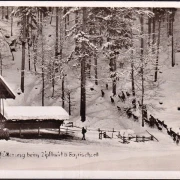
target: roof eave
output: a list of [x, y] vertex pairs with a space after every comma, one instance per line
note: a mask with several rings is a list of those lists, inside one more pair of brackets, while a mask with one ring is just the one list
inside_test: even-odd
[[6, 91], [8, 92], [8, 95], [3, 98], [7, 99], [11, 99], [9, 98], [14, 99], [15, 99], [15, 94], [13, 92], [8, 86], [5, 82], [5, 81], [1, 75], [0, 77], [0, 83], [4, 86]]

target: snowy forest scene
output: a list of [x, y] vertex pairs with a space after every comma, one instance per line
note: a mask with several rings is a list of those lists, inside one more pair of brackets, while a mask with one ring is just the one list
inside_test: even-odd
[[180, 8], [142, 7], [97, 7], [53, 6], [0, 6], [0, 12], [0, 153], [0, 170], [62, 170], [85, 171], [90, 170], [97, 171], [101, 170], [108, 171], [180, 171], [180, 79], [180, 75]]

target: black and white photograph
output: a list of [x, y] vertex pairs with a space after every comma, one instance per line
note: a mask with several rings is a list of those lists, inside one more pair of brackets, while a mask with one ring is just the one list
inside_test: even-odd
[[[59, 178], [71, 178], [71, 171], [76, 172], [76, 178], [94, 178], [93, 172], [126, 172], [126, 178], [130, 172], [147, 172], [144, 177], [148, 177], [148, 172], [180, 172], [180, 27], [180, 6], [179, 2], [166, 5], [162, 3], [152, 2], [148, 6], [146, 2], [139, 2], [121, 4], [108, 2], [104, 3], [94, 1], [90, 3], [81, 2], [45, 2], [38, 1], [38, 3], [17, 3], [0, 3], [0, 171], [40, 171], [44, 173], [50, 171], [59, 172]], [[90, 171], [88, 177], [83, 173]]]

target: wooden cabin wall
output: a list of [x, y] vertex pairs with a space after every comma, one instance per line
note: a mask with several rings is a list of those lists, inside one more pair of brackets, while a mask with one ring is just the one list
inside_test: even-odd
[[40, 127], [42, 129], [49, 129], [47, 128], [54, 129], [59, 129], [59, 126], [61, 126], [63, 122], [64, 121], [47, 121], [49, 120], [45, 121], [27, 121], [29, 120], [23, 121], [9, 121], [9, 120], [5, 122], [5, 128], [7, 128], [11, 130], [17, 130], [21, 128], [22, 129], [38, 129]]

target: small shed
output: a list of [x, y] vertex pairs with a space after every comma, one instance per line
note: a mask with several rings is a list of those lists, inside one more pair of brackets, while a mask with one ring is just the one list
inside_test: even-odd
[[15, 94], [10, 87], [3, 77], [0, 74], [0, 129], [4, 127], [3, 121], [5, 120], [4, 115], [4, 104], [3, 100], [6, 99], [15, 99]]
[[5, 117], [6, 118], [5, 125], [5, 127], [9, 129], [10, 130], [18, 130], [18, 128], [21, 132], [21, 129], [38, 129], [38, 133], [40, 130], [40, 128], [47, 129], [49, 128], [54, 129], [59, 129], [60, 132], [60, 127], [63, 123], [64, 120], [68, 120], [69, 119], [69, 115], [62, 107], [58, 106], [10, 106], [5, 108], [4, 118]]

